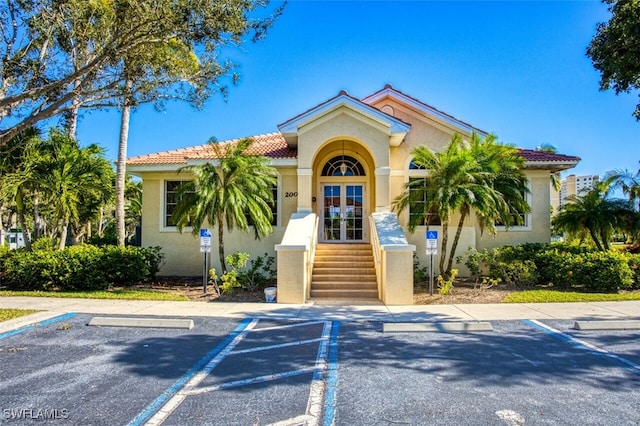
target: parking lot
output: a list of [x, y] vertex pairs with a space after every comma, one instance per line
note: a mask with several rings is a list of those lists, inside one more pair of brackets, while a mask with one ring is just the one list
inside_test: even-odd
[[81, 314], [63, 317], [19, 332], [0, 334], [0, 424], [60, 424], [127, 425], [157, 424], [268, 425], [329, 424], [352, 425], [432, 424], [439, 425], [602, 424], [631, 425], [640, 423], [640, 330], [581, 331], [573, 329], [573, 322], [556, 320], [492, 321], [493, 331], [470, 333], [383, 333], [382, 322], [314, 320], [194, 318], [194, 329], [172, 329], [86, 326], [93, 315]]

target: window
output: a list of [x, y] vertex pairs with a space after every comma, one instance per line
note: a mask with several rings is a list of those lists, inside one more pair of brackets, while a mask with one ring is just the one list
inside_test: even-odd
[[363, 165], [356, 159], [347, 155], [341, 155], [332, 158], [325, 164], [322, 170], [322, 176], [365, 176], [365, 171]]
[[[410, 198], [414, 201], [410, 206], [409, 214], [410, 220], [416, 218], [418, 221], [418, 226], [426, 226], [427, 224], [431, 226], [436, 225], [441, 225], [441, 220], [433, 210], [426, 215], [424, 215], [425, 207], [428, 201], [426, 193], [419, 194], [419, 188], [412, 186], [410, 189]], [[426, 183], [426, 178], [410, 178], [409, 182], [416, 182], [421, 181]]]
[[[511, 229], [513, 227], [522, 229], [530, 227], [530, 214], [519, 211], [514, 211], [510, 216], [508, 225]], [[531, 201], [530, 193], [523, 192], [522, 196], [526, 202], [530, 205]], [[500, 228], [506, 228], [505, 224], [500, 220], [496, 220], [495, 225]], [[513, 206], [513, 203], [509, 202], [509, 204]]]
[[178, 194], [178, 190], [181, 184], [185, 183], [190, 181], [174, 180], [176, 181], [165, 181], [165, 202], [164, 225], [166, 227], [176, 227], [176, 221], [173, 217], [174, 211], [180, 200]]

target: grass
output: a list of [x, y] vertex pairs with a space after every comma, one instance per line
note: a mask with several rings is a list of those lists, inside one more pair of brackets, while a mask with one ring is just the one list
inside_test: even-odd
[[610, 301], [617, 301], [640, 300], [640, 293], [625, 293], [621, 294], [599, 293], [590, 293], [568, 292], [549, 290], [529, 290], [512, 293], [503, 300], [504, 303], [543, 303], [566, 302], [587, 302]]
[[28, 315], [39, 311], [35, 310], [13, 309], [6, 309], [2, 308], [0, 311], [0, 321], [4, 321], [19, 317]]
[[69, 298], [100, 299], [140, 300], [165, 301], [188, 301], [187, 296], [172, 293], [149, 290], [125, 289], [127, 290], [84, 291], [71, 292], [65, 291], [66, 292], [26, 291], [0, 291], [0, 297], [9, 296], [44, 297]]

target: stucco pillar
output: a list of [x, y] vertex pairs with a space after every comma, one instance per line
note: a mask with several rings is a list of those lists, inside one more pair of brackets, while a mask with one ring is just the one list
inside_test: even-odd
[[379, 167], [375, 169], [376, 190], [375, 197], [375, 212], [391, 212], [390, 203], [390, 167]]
[[298, 182], [298, 200], [297, 213], [307, 213], [312, 212], [312, 168], [297, 168]]

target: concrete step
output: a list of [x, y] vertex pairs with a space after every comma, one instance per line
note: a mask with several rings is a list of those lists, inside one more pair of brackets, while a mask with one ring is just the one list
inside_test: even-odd
[[351, 254], [347, 255], [323, 254], [316, 253], [315, 258], [315, 263], [324, 262], [347, 262], [351, 261], [358, 262], [368, 262], [373, 264], [375, 258], [370, 253], [367, 255], [355, 255]]
[[321, 290], [337, 289], [352, 290], [365, 290], [369, 291], [372, 290], [377, 291], [377, 284], [375, 281], [359, 282], [346, 282], [336, 281], [324, 282], [320, 282], [312, 281], [312, 289]]
[[365, 299], [378, 300], [378, 294], [377, 289], [373, 290], [348, 290], [342, 289], [320, 290], [312, 288], [311, 291], [311, 298], [326, 298], [347, 299], [351, 299], [356, 300]]
[[319, 282], [360, 282], [376, 282], [376, 277], [375, 273], [371, 273], [351, 276], [342, 274], [340, 275], [334, 274], [330, 274], [320, 275], [313, 273], [312, 276], [312, 283]]
[[375, 271], [373, 268], [361, 267], [349, 267], [343, 268], [331, 267], [327, 268], [323, 267], [313, 267], [313, 275], [334, 275], [338, 276], [342, 275], [347, 276], [354, 276], [365, 275], [373, 273], [375, 276]]
[[378, 300], [378, 294], [374, 260], [371, 244], [319, 244], [316, 248], [311, 284], [311, 297], [316, 298], [351, 300]]

